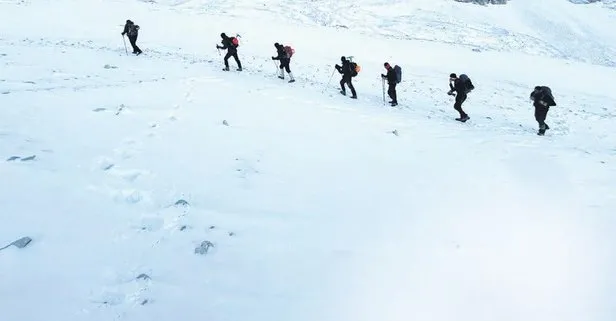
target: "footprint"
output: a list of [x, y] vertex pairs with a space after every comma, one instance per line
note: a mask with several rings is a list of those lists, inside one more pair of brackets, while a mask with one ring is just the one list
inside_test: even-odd
[[97, 108], [92, 110], [95, 112], [99, 112], [107, 110], [106, 108]]
[[140, 221], [139, 224], [134, 224], [133, 227], [138, 230], [140, 231], [155, 232], [161, 230], [165, 224], [164, 219], [160, 217], [156, 216], [143, 216]]
[[130, 189], [126, 190], [116, 191], [114, 197], [113, 195], [113, 199], [117, 202], [122, 203], [132, 204], [136, 204], [144, 200], [146, 198], [145, 197], [142, 192], [133, 189]]
[[113, 173], [116, 175], [127, 181], [132, 182], [133, 182], [143, 175], [148, 173], [148, 172], [140, 170], [117, 170]]
[[104, 171], [107, 171], [114, 167], [115, 165], [111, 159], [107, 158], [103, 158], [97, 161], [98, 165], [97, 166], [98, 168]]

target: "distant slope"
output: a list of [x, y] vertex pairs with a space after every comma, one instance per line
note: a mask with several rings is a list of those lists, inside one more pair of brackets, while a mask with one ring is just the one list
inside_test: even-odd
[[[539, 55], [572, 60], [607, 66], [616, 66], [616, 36], [613, 32], [616, 19], [613, 11], [606, 10], [603, 4], [581, 5], [562, 0], [518, 0], [505, 5], [479, 6], [448, 0], [364, 0], [316, 1], [294, 0], [273, 0], [266, 3], [243, 0], [230, 2], [214, 0], [159, 0], [158, 3], [202, 13], [213, 14], [217, 13], [233, 17], [249, 17], [258, 12], [268, 11], [295, 23], [316, 26], [351, 29], [363, 34], [403, 40], [417, 40], [453, 44], [477, 50], [519, 52], [532, 55]], [[607, 6], [614, 6], [615, 1], [606, 1]]]

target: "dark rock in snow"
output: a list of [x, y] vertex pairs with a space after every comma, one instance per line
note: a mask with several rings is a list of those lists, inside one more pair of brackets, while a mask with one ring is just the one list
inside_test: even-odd
[[18, 156], [13, 156], [9, 157], [6, 161], [12, 161], [20, 159], [20, 157]]
[[21, 161], [27, 161], [34, 160], [36, 156], [37, 155], [31, 155], [33, 156], [29, 156], [21, 159]]
[[12, 242], [4, 247], [0, 248], [0, 250], [3, 250], [11, 246], [14, 246], [21, 249], [22, 248], [24, 248], [29, 245], [32, 241], [32, 239], [31, 238], [26, 236]]
[[149, 275], [142, 273], [143, 274], [139, 274], [136, 278], [137, 280], [141, 279], [145, 280], [149, 280], [151, 279]]
[[189, 203], [186, 201], [182, 199], [178, 199], [180, 200], [176, 201], [174, 205], [177, 206], [189, 206]]
[[203, 241], [200, 245], [195, 248], [194, 252], [195, 254], [206, 255], [208, 252], [210, 248], [214, 247], [214, 244], [208, 241]]

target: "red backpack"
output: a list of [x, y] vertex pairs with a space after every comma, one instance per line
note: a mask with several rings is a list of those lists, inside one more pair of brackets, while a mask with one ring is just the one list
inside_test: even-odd
[[231, 37], [231, 41], [233, 45], [233, 46], [237, 48], [239, 45], [239, 40], [235, 37]]
[[291, 58], [295, 52], [295, 51], [292, 47], [288, 46], [285, 46], [284, 49], [286, 53], [288, 58]]

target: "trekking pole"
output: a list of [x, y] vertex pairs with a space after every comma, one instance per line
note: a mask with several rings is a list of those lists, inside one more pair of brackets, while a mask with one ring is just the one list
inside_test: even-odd
[[220, 49], [219, 50], [218, 45], [216, 45], [216, 46], [219, 56], [221, 56]]
[[386, 101], [385, 98], [385, 80], [384, 78], [380, 78], [382, 79], [382, 87], [383, 101], [384, 106]]
[[122, 35], [122, 37], [126, 53], [127, 56], [128, 54], [127, 46], [126, 44], [124, 35]]
[[333, 70], [331, 75], [324, 89], [323, 88], [323, 93], [327, 87], [328, 87], [334, 74], [336, 70], [334, 67], [334, 70]]

